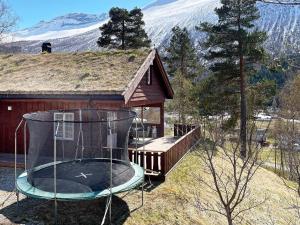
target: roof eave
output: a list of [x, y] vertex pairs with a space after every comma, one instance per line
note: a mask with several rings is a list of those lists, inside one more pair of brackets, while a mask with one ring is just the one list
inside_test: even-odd
[[78, 100], [108, 100], [113, 101], [115, 100], [124, 101], [124, 97], [120, 94], [37, 94], [29, 93], [31, 94], [21, 93], [12, 93], [8, 94], [0, 93], [0, 99], [59, 99]]

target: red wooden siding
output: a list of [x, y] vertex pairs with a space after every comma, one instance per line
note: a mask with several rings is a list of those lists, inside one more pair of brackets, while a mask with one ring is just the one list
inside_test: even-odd
[[[124, 102], [122, 101], [100, 101], [78, 100], [60, 100], [56, 99], [52, 100], [31, 100], [0, 100], [0, 153], [14, 153], [14, 136], [15, 130], [17, 126], [21, 120], [23, 115], [27, 113], [38, 111], [42, 111], [62, 109], [68, 109], [91, 108], [96, 108], [100, 109], [107, 108], [115, 109], [125, 107]], [[161, 123], [157, 127], [158, 132], [158, 136], [163, 136], [164, 125], [163, 112], [163, 108], [161, 108]], [[18, 139], [18, 153], [23, 154], [23, 132], [19, 132]], [[163, 103], [158, 104], [148, 104], [152, 101], [144, 101], [145, 106], [150, 106], [163, 107]], [[8, 111], [8, 106], [12, 106], [12, 111]], [[132, 107], [136, 106], [133, 103], [131, 106]]]
[[[14, 136], [15, 130], [17, 126], [21, 120], [23, 115], [30, 112], [50, 110], [59, 109], [67, 109], [90, 108], [118, 108], [123, 107], [123, 101], [99, 101], [65, 100], [0, 100], [0, 153], [14, 153]], [[19, 132], [18, 139], [18, 147], [19, 153], [23, 153], [23, 132]], [[12, 106], [12, 111], [8, 111], [8, 106]]]

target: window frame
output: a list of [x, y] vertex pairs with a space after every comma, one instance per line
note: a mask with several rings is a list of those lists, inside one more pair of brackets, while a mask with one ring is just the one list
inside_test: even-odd
[[[54, 138], [56, 138], [56, 140], [66, 140], [73, 141], [74, 139], [74, 123], [67, 123], [74, 121], [74, 113], [70, 112], [66, 113], [62, 112], [55, 112], [53, 116], [54, 116]], [[60, 136], [56, 136], [57, 123], [58, 124], [60, 124], [62, 121], [62, 127], [58, 129], [63, 129], [58, 133], [62, 133], [61, 134]], [[59, 116], [63, 119], [61, 120], [56, 118]], [[70, 116], [71, 118], [71, 119], [67, 117]], [[70, 135], [65, 135], [67, 134], [72, 134]], [[59, 122], [56, 122], [57, 121]]]

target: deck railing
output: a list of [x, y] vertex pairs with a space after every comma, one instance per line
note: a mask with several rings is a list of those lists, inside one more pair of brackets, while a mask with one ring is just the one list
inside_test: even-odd
[[139, 150], [137, 151], [133, 149], [129, 149], [129, 157], [131, 161], [136, 163], [143, 167], [146, 171], [146, 174], [159, 176], [164, 177], [168, 174], [189, 151], [199, 140], [200, 138], [201, 131], [200, 127], [196, 127], [185, 135], [179, 139], [166, 151], [159, 151], [159, 148], [155, 152], [144, 150]]

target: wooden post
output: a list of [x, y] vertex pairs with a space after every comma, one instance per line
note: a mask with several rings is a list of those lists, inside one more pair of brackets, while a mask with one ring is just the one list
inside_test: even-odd
[[162, 102], [160, 108], [160, 128], [161, 126], [160, 131], [160, 137], [163, 137], [164, 135], [164, 102]]

